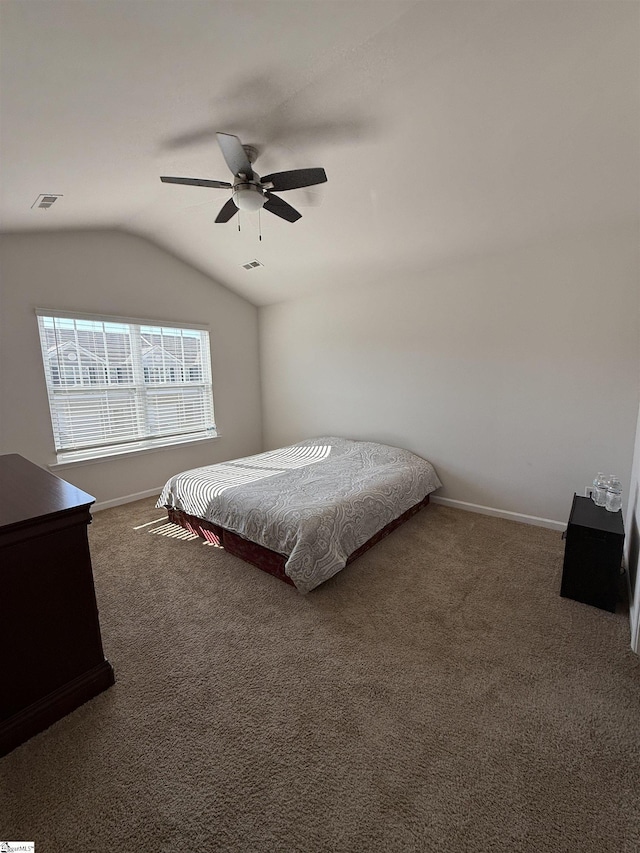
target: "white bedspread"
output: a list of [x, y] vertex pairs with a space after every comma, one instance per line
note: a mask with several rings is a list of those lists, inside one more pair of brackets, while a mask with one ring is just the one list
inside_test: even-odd
[[167, 481], [156, 506], [169, 506], [210, 521], [247, 539], [288, 557], [284, 569], [299, 591], [307, 593], [343, 568], [349, 555], [385, 526], [441, 485], [433, 466], [425, 460], [407, 451], [392, 446], [333, 437], [324, 437], [305, 441], [282, 449], [184, 472]]

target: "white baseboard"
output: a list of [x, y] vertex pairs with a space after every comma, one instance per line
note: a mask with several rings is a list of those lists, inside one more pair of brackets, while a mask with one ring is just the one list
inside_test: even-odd
[[[431, 495], [430, 502], [480, 514], [492, 516], [536, 526], [540, 526], [562, 531], [567, 527], [567, 523], [499, 509], [452, 499]], [[106, 501], [95, 503], [91, 511], [99, 511], [160, 494], [162, 490], [161, 486], [156, 488]]]
[[96, 503], [90, 508], [92, 512], [110, 508], [139, 500], [153, 496], [159, 496], [162, 491], [162, 486], [159, 487], [109, 500]]
[[568, 523], [499, 509], [438, 496], [433, 496], [429, 499], [434, 503], [480, 514], [487, 515], [536, 526], [540, 526], [560, 531], [564, 531]]

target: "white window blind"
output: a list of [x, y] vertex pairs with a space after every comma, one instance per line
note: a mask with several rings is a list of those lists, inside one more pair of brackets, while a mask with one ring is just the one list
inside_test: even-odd
[[186, 328], [147, 321], [66, 314], [37, 310], [38, 322], [56, 451], [60, 462], [91, 458], [216, 436], [215, 428], [208, 330], [201, 328]]

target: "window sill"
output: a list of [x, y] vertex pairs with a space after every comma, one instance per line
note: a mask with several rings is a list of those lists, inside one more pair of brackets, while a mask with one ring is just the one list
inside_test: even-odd
[[97, 463], [112, 461], [123, 458], [128, 458], [144, 454], [157, 452], [169, 449], [176, 449], [199, 444], [204, 441], [214, 441], [221, 436], [219, 432], [216, 436], [205, 436], [184, 441], [174, 442], [150, 447], [134, 449], [128, 449], [120, 451], [112, 451], [107, 454], [85, 458], [60, 460], [47, 466], [50, 470], [63, 469], [79, 466], [90, 465]]

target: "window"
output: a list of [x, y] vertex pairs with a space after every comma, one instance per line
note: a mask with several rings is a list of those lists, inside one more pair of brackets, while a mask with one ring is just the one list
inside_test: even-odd
[[173, 326], [169, 324], [37, 310], [38, 322], [56, 451], [60, 462], [93, 458], [216, 436], [214, 416], [208, 330], [198, 327]]

